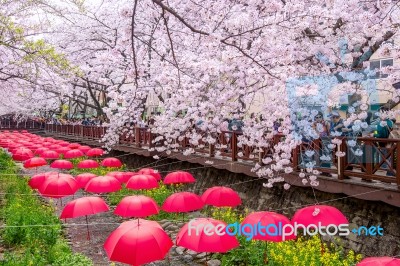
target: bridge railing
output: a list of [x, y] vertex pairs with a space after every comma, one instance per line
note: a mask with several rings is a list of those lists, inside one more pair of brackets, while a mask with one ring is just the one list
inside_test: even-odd
[[0, 119], [0, 130], [12, 130], [25, 129], [23, 130], [30, 129], [40, 129], [45, 125], [42, 123], [37, 121], [31, 120], [27, 120], [19, 122], [9, 119]]
[[[366, 181], [379, 181], [387, 183], [394, 183], [400, 186], [400, 166], [397, 162], [397, 158], [400, 153], [400, 139], [382, 139], [363, 137], [359, 137], [350, 144], [350, 139], [341, 136], [341, 143], [332, 148], [326, 148], [330, 143], [329, 138], [322, 140], [317, 140], [306, 142], [292, 150], [291, 162], [295, 171], [305, 171], [308, 163], [315, 162], [314, 168], [327, 175], [335, 174], [340, 181], [350, 176], [361, 178]], [[228, 159], [232, 161], [251, 162], [256, 162], [263, 165], [263, 159], [270, 158], [270, 162], [273, 163], [274, 146], [286, 136], [279, 134], [273, 135], [269, 142], [260, 147], [256, 147], [243, 144], [241, 132], [223, 131], [214, 133], [198, 132], [200, 137], [195, 144], [184, 134], [176, 140], [174, 144], [178, 144], [176, 150], [182, 152], [190, 147], [198, 153], [211, 157]], [[130, 129], [126, 128], [120, 136], [120, 144], [138, 148], [163, 146], [164, 139], [157, 139], [157, 136], [151, 133], [149, 128], [135, 127]], [[75, 125], [58, 125], [46, 124], [46, 131], [57, 134], [78, 136], [88, 139], [101, 139], [107, 129], [107, 127]], [[217, 141], [210, 145], [205, 141], [210, 134]], [[322, 155], [329, 155], [330, 160], [324, 161]], [[344, 156], [335, 156], [339, 152], [345, 152]]]

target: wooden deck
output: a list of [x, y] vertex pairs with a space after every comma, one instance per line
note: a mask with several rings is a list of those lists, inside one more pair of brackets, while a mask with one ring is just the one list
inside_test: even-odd
[[[400, 208], [400, 196], [399, 183], [400, 177], [399, 164], [388, 167], [395, 172], [395, 176], [386, 176], [386, 168], [382, 167], [384, 161], [362, 161], [358, 162], [345, 156], [334, 161], [330, 168], [316, 168], [325, 173], [330, 173], [332, 177], [318, 176], [319, 185], [315, 189], [321, 191], [337, 194], [343, 194], [343, 197], [353, 197], [366, 200], [381, 201]], [[270, 150], [257, 151], [255, 147], [237, 147], [237, 139], [240, 134], [233, 132], [223, 132], [219, 138], [219, 142], [212, 146], [205, 146], [200, 149], [196, 149], [196, 153], [186, 156], [182, 154], [183, 149], [190, 147], [187, 140], [183, 139], [180, 143], [181, 149], [168, 155], [168, 158], [195, 163], [205, 166], [221, 169], [236, 173], [248, 174], [249, 178], [259, 178], [252, 170], [256, 161], [260, 162], [270, 154]], [[46, 125], [45, 135], [60, 139], [83, 143], [92, 146], [101, 146], [100, 139], [106, 129], [101, 127], [90, 127], [63, 125]], [[158, 144], [153, 142], [154, 136], [145, 128], [135, 128], [134, 133], [129, 136], [121, 136], [120, 144], [112, 148], [115, 150], [147, 157], [157, 155], [161, 157], [167, 156], [148, 149]], [[364, 144], [366, 155], [374, 156], [397, 158], [400, 140], [378, 140], [385, 142], [391, 142], [391, 148], [385, 156], [377, 146], [377, 139], [365, 138], [356, 139]], [[302, 150], [306, 149], [305, 145], [313, 145], [319, 148], [320, 142], [303, 145], [294, 150], [292, 156], [293, 165], [296, 171], [301, 170], [300, 156]], [[298, 171], [283, 175], [286, 181], [294, 186], [309, 187], [309, 185], [304, 186], [298, 176]], [[346, 140], [337, 148], [347, 152]], [[271, 142], [277, 142], [281, 136], [276, 136]], [[231, 134], [228, 142], [223, 136]], [[241, 158], [236, 154], [242, 153]]]

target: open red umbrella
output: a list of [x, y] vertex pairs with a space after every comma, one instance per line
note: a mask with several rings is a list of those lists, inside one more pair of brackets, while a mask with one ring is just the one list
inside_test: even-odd
[[13, 153], [13, 157], [12, 155], [13, 160], [18, 161], [25, 161], [33, 157], [35, 157], [34, 156], [33, 152], [29, 149], [25, 148], [18, 148], [14, 154]]
[[162, 210], [168, 212], [172, 212], [176, 213], [183, 212], [188, 212], [198, 210], [202, 208], [203, 208], [204, 204], [200, 196], [190, 192], [178, 192], [180, 193], [175, 193], [169, 196], [165, 201], [162, 207]]
[[92, 178], [96, 177], [96, 175], [91, 173], [84, 173], [77, 175], [75, 178], [77, 182], [79, 187], [81, 188], [85, 188], [87, 184]]
[[[226, 233], [226, 228], [227, 224], [225, 222], [217, 220], [210, 218], [197, 218], [199, 219], [194, 219], [184, 225], [179, 232], [176, 238], [176, 245], [184, 247], [200, 253], [201, 252], [214, 252], [223, 253], [227, 252], [232, 249], [239, 247], [239, 243], [235, 236]], [[206, 234], [204, 228], [204, 227], [217, 229], [222, 232], [220, 235], [210, 229], [208, 232], [213, 232], [213, 234], [210, 233]]]
[[72, 218], [83, 216], [85, 216], [87, 228], [87, 239], [91, 240], [90, 239], [90, 234], [89, 229], [88, 220], [87, 216], [98, 213], [108, 211], [109, 209], [108, 205], [104, 201], [104, 200], [99, 197], [90, 196], [92, 197], [83, 197], [72, 201], [67, 204], [64, 208], [60, 216], [61, 219]]
[[93, 148], [89, 150], [86, 153], [87, 156], [91, 157], [102, 156], [104, 153], [105, 152], [101, 149], [97, 148]]
[[64, 146], [61, 147], [56, 150], [59, 154], [63, 154], [63, 155], [67, 152], [71, 150], [69, 147], [62, 147]]
[[159, 187], [159, 185], [155, 177], [151, 175], [139, 174], [141, 175], [135, 175], [130, 178], [126, 185], [126, 188], [136, 190], [147, 189], [151, 189]]
[[113, 171], [115, 172], [110, 172], [105, 175], [110, 176], [112, 176], [119, 180], [121, 184], [122, 183], [125, 183], [132, 177], [133, 173], [131, 172], [125, 172]]
[[331, 206], [325, 205], [314, 205], [316, 206], [311, 206], [300, 209], [296, 212], [292, 218], [292, 223], [302, 224], [306, 227], [311, 224], [315, 225], [319, 225], [320, 222], [322, 226], [327, 226], [331, 224], [338, 225], [343, 224], [347, 224], [349, 223], [347, 219], [342, 212], [335, 208]]
[[86, 191], [94, 193], [106, 193], [113, 192], [117, 191], [121, 189], [121, 183], [115, 178], [111, 176], [99, 176], [91, 179], [87, 184], [85, 188]]
[[65, 152], [64, 157], [65, 159], [69, 159], [78, 158], [84, 156], [84, 154], [81, 150], [77, 149], [72, 149], [72, 150]]
[[159, 209], [157, 204], [152, 198], [141, 195], [136, 196], [130, 196], [124, 197], [121, 201], [117, 206], [114, 212], [114, 214], [124, 217], [145, 217], [157, 214], [159, 213]]
[[104, 167], [113, 167], [118, 168], [122, 166], [122, 164], [120, 160], [116, 158], [110, 157], [105, 159], [101, 162], [101, 165]]
[[370, 258], [366, 258], [359, 262], [356, 266], [400, 266], [400, 260], [399, 258], [387, 257], [368, 257]]
[[35, 155], [40, 155], [45, 151], [49, 150], [49, 148], [45, 147], [41, 147], [35, 150]]
[[158, 260], [164, 259], [173, 244], [171, 240], [162, 228], [153, 224], [156, 222], [147, 222], [138, 224], [134, 221], [123, 224], [110, 234], [105, 243], [104, 248], [108, 256], [109, 260], [128, 264], [136, 266]]
[[40, 173], [33, 176], [32, 176], [28, 182], [28, 185], [33, 189], [39, 189], [40, 187], [44, 182], [48, 176], [52, 175], [56, 175], [59, 173], [57, 172], [46, 172], [44, 173]]
[[68, 146], [69, 148], [74, 149], [78, 149], [81, 145], [78, 143], [70, 143]]
[[39, 191], [42, 195], [46, 197], [57, 198], [61, 198], [66, 196], [73, 195], [77, 191], [78, 187], [76, 180], [70, 175], [66, 174], [59, 174], [55, 175], [52, 175], [47, 178], [46, 179], [44, 183], [40, 186]]
[[81, 150], [85, 155], [89, 150], [93, 149], [89, 146], [83, 145], [85, 146], [81, 146], [77, 149]]
[[226, 187], [219, 186], [215, 186], [206, 190], [201, 197], [203, 201], [205, 204], [214, 206], [219, 207], [235, 207], [241, 204], [241, 200], [237, 192], [236, 192], [230, 188]]
[[52, 163], [51, 163], [50, 167], [52, 168], [61, 169], [72, 169], [73, 167], [73, 166], [72, 162], [65, 160], [56, 160]]
[[[292, 225], [291, 221], [283, 215], [273, 212], [269, 212], [263, 211], [261, 212], [254, 212], [250, 214], [243, 220], [242, 225], [251, 225], [255, 228], [258, 225], [264, 226], [265, 231], [261, 231], [258, 235], [259, 230], [254, 234], [252, 239], [268, 241], [277, 242], [281, 242], [287, 240], [291, 240], [296, 238], [295, 232], [290, 232], [290, 228], [285, 229], [284, 236], [280, 230], [280, 226], [284, 226], [287, 224]], [[245, 231], [250, 233], [250, 228], [246, 228]]]
[[32, 157], [34, 158], [28, 159], [28, 160], [24, 162], [24, 168], [34, 168], [43, 166], [48, 164], [44, 158], [36, 157]]
[[98, 162], [94, 160], [84, 160], [80, 162], [79, 162], [77, 166], [77, 167], [81, 169], [98, 168], [99, 166]]
[[193, 176], [189, 173], [184, 171], [177, 171], [175, 172], [169, 173], [164, 179], [164, 184], [174, 184], [189, 183], [193, 183], [196, 181]]
[[161, 176], [159, 172], [153, 169], [149, 168], [143, 168], [138, 171], [139, 174], [143, 174], [150, 175], [156, 178], [157, 181], [161, 180]]
[[40, 155], [40, 157], [47, 159], [59, 159], [59, 153], [55, 152], [57, 151], [50, 150], [47, 150], [43, 151]]

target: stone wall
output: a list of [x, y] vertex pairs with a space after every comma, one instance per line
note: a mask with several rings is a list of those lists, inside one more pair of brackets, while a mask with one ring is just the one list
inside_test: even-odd
[[330, 205], [335, 207], [342, 211], [351, 223], [350, 228], [356, 226], [375, 226], [380, 225], [384, 230], [384, 236], [357, 236], [353, 234], [339, 240], [345, 248], [352, 248], [356, 253], [361, 253], [367, 256], [394, 256], [400, 254], [400, 208], [395, 207], [382, 202], [368, 201], [347, 197], [342, 194], [332, 194], [306, 188], [292, 186], [289, 190], [284, 190], [281, 185], [270, 189], [262, 187], [262, 181], [242, 174], [237, 174], [224, 170], [217, 169], [212, 167], [206, 167], [198, 164], [168, 159], [163, 159], [157, 162], [151, 158], [131, 154], [127, 156], [120, 152], [114, 151], [112, 155], [124, 155], [120, 157], [128, 166], [134, 170], [143, 167], [151, 167], [159, 170], [164, 177], [170, 171], [179, 170], [186, 170], [192, 173], [197, 180], [195, 184], [186, 187], [198, 194], [204, 193], [205, 189], [215, 186], [228, 186], [237, 191], [241, 196], [243, 203], [242, 208], [247, 208], [256, 211], [274, 211], [291, 218], [296, 210], [303, 206], [317, 203]]

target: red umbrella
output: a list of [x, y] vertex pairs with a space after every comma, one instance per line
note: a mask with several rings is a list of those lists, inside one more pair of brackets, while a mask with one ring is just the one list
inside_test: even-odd
[[33, 168], [42, 166], [47, 165], [47, 163], [45, 159], [38, 157], [34, 157], [24, 162], [24, 168]]
[[97, 148], [94, 148], [90, 149], [90, 150], [86, 152], [86, 155], [90, 157], [102, 156], [104, 152], [102, 149]]
[[388, 257], [370, 257], [364, 259], [357, 264], [357, 266], [400, 266], [400, 259], [396, 258]]
[[102, 212], [105, 212], [109, 210], [108, 205], [104, 201], [104, 200], [99, 197], [91, 197], [83, 197], [72, 201], [67, 204], [64, 208], [60, 216], [62, 219], [79, 217], [81, 216], [85, 216], [87, 228], [87, 239], [91, 240], [90, 239], [89, 227], [88, 222], [87, 215], [90, 215]]
[[172, 184], [189, 183], [193, 183], [196, 181], [193, 176], [189, 173], [184, 171], [177, 171], [175, 172], [169, 173], [164, 179], [164, 184]]
[[62, 141], [58, 142], [59, 145], [63, 147], [69, 146], [70, 144], [70, 143], [65, 141]]
[[152, 198], [141, 195], [136, 196], [130, 196], [124, 197], [121, 201], [117, 206], [114, 212], [114, 214], [124, 217], [145, 217], [157, 214], [159, 213], [159, 209], [157, 204]]
[[112, 176], [119, 180], [121, 184], [122, 183], [125, 183], [131, 178], [133, 174], [130, 172], [110, 172], [105, 175], [110, 176]]
[[[225, 222], [217, 220], [210, 218], [200, 218], [198, 219], [192, 220], [188, 223], [185, 224], [179, 232], [176, 238], [176, 245], [184, 247], [193, 250], [197, 252], [214, 252], [223, 253], [227, 252], [232, 249], [239, 247], [239, 243], [235, 236], [226, 234], [226, 228], [227, 224]], [[219, 232], [223, 232], [220, 235], [216, 232], [205, 234], [204, 231], [205, 226], [216, 229], [217, 226]], [[209, 232], [213, 232], [210, 228]]]
[[159, 185], [155, 177], [151, 175], [139, 174], [141, 175], [135, 175], [130, 178], [126, 185], [127, 188], [130, 189], [136, 190], [147, 189], [151, 189], [159, 187]]
[[55, 152], [57, 151], [50, 150], [47, 150], [43, 151], [40, 155], [40, 157], [47, 159], [59, 159], [59, 153]]
[[86, 191], [94, 193], [104, 193], [113, 192], [117, 191], [121, 189], [121, 183], [115, 178], [111, 176], [99, 176], [91, 179], [87, 184], [85, 188]]
[[303, 208], [297, 211], [294, 215], [292, 219], [292, 223], [302, 224], [306, 227], [311, 224], [318, 226], [320, 222], [322, 226], [327, 226], [331, 224], [339, 225], [342, 224], [347, 224], [349, 223], [346, 217], [337, 209], [331, 206], [323, 205], [314, 205], [316, 206], [311, 206]]
[[81, 150], [77, 149], [72, 149], [72, 150], [65, 152], [64, 157], [65, 159], [69, 159], [78, 158], [84, 156], [84, 154]]
[[78, 149], [81, 145], [78, 143], [70, 143], [68, 146], [69, 148], [74, 149]]
[[241, 200], [237, 192], [236, 192], [230, 188], [226, 187], [216, 186], [206, 190], [201, 197], [203, 201], [205, 204], [214, 206], [219, 207], [235, 207], [241, 204]]
[[105, 201], [99, 197], [91, 196], [87, 197], [85, 197], [79, 198], [68, 203], [64, 208], [60, 216], [61, 219], [69, 218], [73, 218], [77, 217], [90, 215], [102, 212], [105, 212], [109, 210], [109, 208]]
[[84, 160], [80, 162], [79, 162], [77, 166], [78, 168], [85, 169], [94, 168], [98, 168], [99, 166], [98, 162], [93, 160]]
[[73, 166], [72, 162], [65, 160], [56, 160], [52, 163], [51, 163], [50, 167], [52, 168], [63, 169], [72, 169], [73, 167]]
[[158, 171], [155, 170], [150, 168], [144, 168], [140, 170], [139, 169], [138, 173], [141, 174], [151, 175], [155, 177], [157, 181], [161, 180], [161, 176], [158, 172]]
[[69, 147], [61, 147], [56, 150], [59, 154], [63, 154], [63, 155], [67, 152], [71, 150]]
[[105, 159], [101, 162], [101, 165], [104, 167], [114, 167], [118, 168], [122, 166], [122, 164], [120, 160], [116, 158], [110, 157]]
[[36, 149], [35, 154], [36, 155], [40, 155], [45, 151], [49, 150], [49, 148], [43, 147]]
[[169, 237], [159, 225], [154, 225], [155, 222], [147, 222], [139, 224], [130, 221], [129, 224], [123, 224], [110, 234], [104, 245], [108, 257], [111, 261], [115, 261], [132, 265], [140, 265], [154, 261], [164, 259], [173, 244]]
[[91, 173], [84, 173], [77, 175], [75, 178], [77, 182], [79, 187], [81, 188], [85, 188], [87, 184], [92, 178], [96, 177], [96, 175]]
[[47, 172], [43, 173], [37, 174], [33, 176], [32, 176], [28, 182], [28, 185], [33, 189], [39, 189], [42, 184], [43, 184], [47, 177], [51, 176], [52, 175], [56, 175], [59, 173], [57, 172]]
[[71, 175], [65, 174], [58, 174], [56, 175], [52, 175], [47, 178], [46, 179], [44, 183], [40, 186], [39, 191], [43, 196], [55, 198], [62, 198], [62, 197], [75, 194], [78, 188], [78, 185], [76, 181]]
[[190, 192], [178, 192], [180, 193], [175, 193], [169, 196], [165, 201], [162, 207], [162, 210], [168, 212], [188, 212], [198, 210], [202, 208], [203, 208], [204, 204], [200, 196]]
[[[260, 240], [277, 242], [281, 242], [287, 240], [291, 240], [296, 238], [295, 232], [290, 232], [290, 228], [285, 229], [285, 235], [283, 236], [279, 228], [285, 226], [286, 224], [293, 225], [288, 218], [280, 214], [272, 212], [261, 211], [263, 212], [255, 212], [250, 214], [243, 220], [242, 225], [248, 224], [253, 226], [254, 228], [259, 225], [264, 226], [265, 230], [264, 232], [259, 228], [261, 232], [257, 230], [253, 236], [253, 239]], [[250, 233], [249, 230], [251, 228], [246, 228], [245, 231]]]
[[82, 151], [82, 152], [86, 154], [88, 151], [92, 149], [90, 146], [80, 146], [78, 149]]
[[20, 148], [16, 150], [16, 152], [12, 155], [13, 160], [18, 161], [25, 161], [33, 157], [35, 157], [34, 156], [33, 152], [29, 149], [24, 148]]

